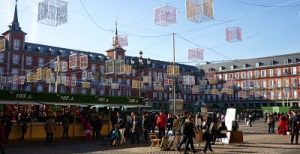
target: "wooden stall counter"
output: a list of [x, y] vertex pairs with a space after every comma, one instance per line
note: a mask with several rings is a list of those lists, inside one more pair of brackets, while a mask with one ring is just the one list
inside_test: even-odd
[[[45, 139], [46, 137], [46, 135], [44, 127], [45, 123], [43, 122], [36, 122], [32, 123], [28, 123], [27, 126], [27, 131], [25, 134], [24, 139], [27, 140], [38, 140]], [[84, 135], [83, 127], [81, 123], [73, 123], [69, 125], [69, 130], [68, 135], [69, 133], [69, 138], [74, 138], [83, 137]], [[9, 137], [9, 140], [19, 140], [21, 137], [21, 131], [22, 125], [20, 124], [15, 124], [12, 126], [12, 130]], [[112, 128], [111, 124], [105, 123], [104, 123], [101, 130], [101, 135], [103, 136], [107, 136], [110, 132]], [[61, 124], [56, 124], [56, 130], [54, 134], [54, 138], [62, 138], [63, 130], [63, 128]]]

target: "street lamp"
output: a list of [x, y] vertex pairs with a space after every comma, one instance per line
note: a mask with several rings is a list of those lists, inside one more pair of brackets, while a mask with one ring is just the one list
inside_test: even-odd
[[[138, 94], [140, 98], [143, 97], [141, 92], [143, 77], [142, 79], [143, 75], [143, 70], [148, 67], [149, 64], [150, 66], [151, 62], [150, 58], [148, 58], [146, 59], [146, 63], [144, 63], [143, 54], [143, 53], [141, 50], [139, 53], [139, 57], [137, 61], [133, 58], [131, 60], [131, 64], [135, 66], [134, 69], [135, 67], [137, 71], [138, 69], [139, 75], [139, 82], [140, 80], [139, 87], [139, 94]], [[140, 109], [139, 107], [139, 111], [140, 113]]]

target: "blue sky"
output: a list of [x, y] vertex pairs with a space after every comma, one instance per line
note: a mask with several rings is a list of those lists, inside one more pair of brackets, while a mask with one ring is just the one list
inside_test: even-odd
[[[105, 54], [105, 51], [111, 47], [115, 26], [115, 21], [117, 18], [119, 34], [128, 36], [128, 46], [123, 48], [127, 50], [126, 54], [132, 56], [138, 56], [139, 51], [143, 50], [145, 58], [148, 58], [166, 61], [172, 61], [172, 33], [176, 33], [175, 38], [176, 61], [192, 65], [196, 63], [188, 60], [188, 49], [193, 48], [204, 48], [204, 61], [216, 61], [240, 59], [260, 57], [290, 53], [300, 52], [300, 18], [299, 14], [300, 8], [300, 0], [214, 0], [214, 20], [201, 23], [194, 23], [187, 20], [185, 13], [185, 0], [71, 0], [66, 0], [68, 3], [68, 23], [55, 27], [38, 23], [37, 20], [38, 4], [42, 0], [19, 0], [18, 5], [19, 21], [23, 31], [27, 32], [26, 41], [29, 42], [50, 45], [78, 50], [90, 51]], [[155, 25], [153, 14], [155, 8], [162, 6], [166, 4], [177, 8], [177, 23], [164, 27]], [[0, 32], [5, 32], [12, 21], [15, 1], [13, 0], [0, 0]], [[225, 28], [235, 26], [242, 28], [242, 41], [238, 42], [230, 43], [225, 40]]]

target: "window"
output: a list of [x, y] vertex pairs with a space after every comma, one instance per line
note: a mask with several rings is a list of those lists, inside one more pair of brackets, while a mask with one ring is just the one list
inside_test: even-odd
[[253, 71], [248, 71], [247, 74], [247, 78], [250, 79], [253, 77], [252, 72]]
[[27, 56], [26, 59], [26, 65], [30, 66], [31, 64], [32, 66], [32, 57], [31, 56]]
[[257, 67], [261, 66], [260, 65], [260, 62], [258, 62], [254, 65]]
[[241, 72], [241, 79], [246, 79], [246, 72]]
[[292, 87], [296, 87], [297, 85], [297, 78], [292, 78], [291, 81], [291, 85]]
[[38, 60], [38, 65], [39, 67], [43, 67], [44, 65], [44, 58], [39, 57]]
[[267, 83], [264, 79], [264, 81], [262, 81], [263, 88], [267, 88]]
[[291, 71], [292, 75], [297, 75], [297, 67], [291, 67], [291, 68], [292, 73]]
[[13, 50], [20, 50], [21, 46], [21, 40], [19, 39], [14, 39], [13, 42]]
[[293, 98], [297, 99], [298, 98], [298, 94], [297, 90], [294, 90], [293, 93]]
[[235, 79], [239, 79], [239, 73], [235, 73]]
[[4, 53], [0, 53], [0, 63], [4, 63]]
[[281, 76], [281, 68], [279, 68], [275, 71], [277, 71], [277, 76]]
[[19, 73], [19, 69], [17, 68], [12, 68], [12, 74], [14, 75], [18, 75]]
[[260, 73], [257, 69], [255, 72], [255, 77], [258, 78], [260, 77]]
[[272, 91], [270, 91], [270, 98], [272, 99], [276, 98], [274, 96], [274, 92]]
[[4, 68], [2, 67], [0, 67], [0, 74], [1, 76], [4, 72]]
[[26, 84], [25, 91], [31, 91], [31, 85], [29, 83], [27, 86]]
[[273, 69], [269, 69], [269, 76], [271, 77], [275, 76], [274, 75]]
[[278, 98], [278, 99], [282, 99], [282, 94], [280, 89], [278, 92], [278, 96], [277, 94]]
[[71, 89], [71, 94], [75, 94], [76, 92], [75, 88], [73, 86]]
[[37, 92], [43, 92], [43, 85], [38, 85], [37, 88]]
[[283, 74], [286, 76], [289, 75], [289, 68], [284, 68], [283, 70]]
[[91, 64], [91, 71], [94, 72], [96, 71], [96, 64]]
[[269, 80], [269, 88], [274, 88], [274, 80]]
[[91, 95], [95, 95], [96, 93], [96, 89], [95, 88], [91, 88]]
[[278, 79], [277, 82], [277, 87], [280, 88], [281, 86], [281, 79]]
[[20, 55], [18, 54], [13, 54], [12, 57], [12, 63], [15, 64], [19, 64], [20, 59]]
[[261, 77], [266, 77], [266, 70], [261, 70]]

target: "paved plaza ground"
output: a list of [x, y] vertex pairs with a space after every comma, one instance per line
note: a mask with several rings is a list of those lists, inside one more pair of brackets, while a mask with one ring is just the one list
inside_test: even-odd
[[[88, 142], [79, 139], [75, 140], [71, 140], [65, 141], [58, 139], [55, 144], [47, 144], [41, 141], [29, 142], [20, 142], [16, 141], [9, 144], [6, 149], [7, 154], [69, 154], [74, 153], [79, 154], [111, 154], [109, 153], [118, 154], [142, 154], [146, 153], [153, 154], [178, 154], [181, 152], [175, 151], [161, 151], [157, 148], [151, 148], [149, 144], [142, 143], [134, 145], [128, 144], [120, 146], [114, 147], [103, 147], [101, 141], [99, 142], [94, 141]], [[295, 154], [300, 154], [300, 145], [290, 145], [290, 136], [285, 135], [269, 134], [267, 132], [267, 125], [261, 120], [259, 120], [254, 123], [253, 127], [246, 126], [240, 121], [240, 130], [242, 130], [244, 134], [244, 143], [238, 143], [222, 144], [218, 142], [213, 147], [214, 153], [225, 153], [229, 154], [236, 153], [257, 153], [274, 154], [278, 153]], [[203, 149], [204, 143], [199, 146], [195, 146], [199, 154], [203, 153]]]

